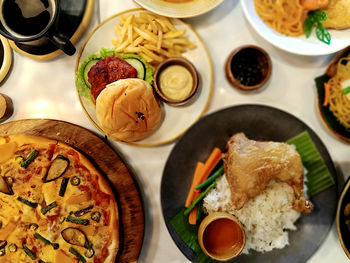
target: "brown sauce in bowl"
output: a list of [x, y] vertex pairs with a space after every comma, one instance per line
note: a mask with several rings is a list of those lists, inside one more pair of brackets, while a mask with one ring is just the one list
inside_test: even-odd
[[235, 221], [226, 218], [219, 218], [219, 219], [212, 221], [206, 228], [203, 234], [203, 244], [207, 251], [212, 254], [217, 255], [225, 255], [231, 253], [232, 250], [236, 250], [238, 246], [241, 247], [241, 244], [244, 243], [244, 234], [242, 230]]

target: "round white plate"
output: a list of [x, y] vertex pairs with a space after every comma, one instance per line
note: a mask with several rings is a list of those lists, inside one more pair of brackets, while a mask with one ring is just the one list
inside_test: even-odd
[[[129, 144], [141, 146], [155, 146], [171, 142], [180, 136], [193, 124], [202, 116], [207, 107], [213, 88], [213, 74], [212, 61], [205, 45], [200, 37], [191, 26], [178, 19], [171, 19], [173, 24], [180, 30], [186, 29], [185, 36], [198, 47], [188, 51], [182, 55], [193, 63], [197, 70], [199, 75], [199, 88], [192, 100], [182, 106], [172, 106], [162, 103], [164, 117], [159, 128], [143, 139]], [[75, 71], [75, 75], [79, 67], [82, 62], [87, 59], [89, 55], [99, 52], [102, 47], [107, 48], [113, 48], [112, 40], [117, 38], [114, 28], [118, 23], [121, 18], [121, 15], [136, 14], [140, 12], [148, 12], [143, 9], [130, 9], [112, 16], [108, 18], [99, 25], [90, 33], [82, 47], [77, 58]], [[94, 106], [83, 97], [79, 95], [79, 99], [83, 108], [94, 125], [102, 132], [103, 132], [98, 123]]]
[[153, 12], [164, 16], [180, 18], [185, 18], [197, 16], [205, 13], [211, 10], [217, 6], [225, 0], [190, 0], [189, 2], [177, 3], [168, 2], [163, 0], [135, 0], [136, 4], [137, 3], [146, 9]]
[[262, 21], [257, 13], [256, 13], [254, 5], [254, 0], [240, 0], [245, 15], [249, 22], [259, 35], [272, 44], [277, 47], [289, 52], [296, 54], [313, 56], [330, 54], [338, 51], [344, 48], [350, 44], [350, 29], [340, 30], [329, 30], [331, 37], [331, 44], [329, 45], [326, 44], [317, 39], [314, 30], [312, 35], [308, 39], [304, 36], [297, 37], [287, 36], [283, 35], [271, 28]]

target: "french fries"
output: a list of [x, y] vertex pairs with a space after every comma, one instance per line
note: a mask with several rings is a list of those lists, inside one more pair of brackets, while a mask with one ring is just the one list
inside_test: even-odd
[[118, 24], [115, 28], [118, 38], [112, 41], [115, 47], [115, 52], [138, 53], [149, 63], [158, 63], [169, 57], [175, 57], [180, 56], [188, 49], [193, 49], [197, 47], [185, 37], [186, 30], [178, 30], [171, 22], [168, 18], [154, 14], [152, 14], [145, 12], [140, 12], [138, 16], [133, 14], [127, 15], [122, 15]]

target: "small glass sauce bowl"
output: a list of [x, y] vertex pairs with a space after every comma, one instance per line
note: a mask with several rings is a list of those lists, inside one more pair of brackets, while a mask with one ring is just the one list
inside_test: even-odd
[[245, 235], [243, 227], [236, 217], [228, 213], [222, 212], [216, 212], [210, 214], [205, 218], [204, 218], [199, 227], [198, 234], [198, 240], [201, 247], [204, 253], [210, 257], [215, 260], [222, 261], [226, 261], [231, 259], [239, 255], [243, 249], [245, 244]]
[[254, 45], [246, 45], [234, 49], [227, 59], [225, 67], [226, 75], [231, 84], [235, 87], [245, 90], [251, 90], [256, 89], [264, 85], [269, 78], [271, 74], [272, 68], [272, 63], [270, 57], [266, 51], [259, 47]]
[[[191, 62], [184, 58], [180, 57], [173, 57], [167, 59], [160, 64], [158, 66], [155, 71], [153, 83], [154, 88], [160, 99], [167, 103], [172, 104], [182, 104], [188, 101], [196, 92], [198, 88], [198, 74], [196, 70], [194, 65]], [[169, 67], [176, 65], [181, 66], [188, 70], [192, 78], [192, 86], [190, 91], [185, 98], [177, 99], [171, 98], [165, 95], [162, 91], [160, 80], [160, 76], [163, 71]]]

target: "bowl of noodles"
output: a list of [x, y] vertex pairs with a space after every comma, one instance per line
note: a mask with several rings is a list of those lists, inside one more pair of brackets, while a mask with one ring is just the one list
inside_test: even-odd
[[[334, 5], [337, 3], [344, 4], [341, 0], [337, 1], [333, 0], [314, 0], [316, 2], [320, 2], [319, 8], [311, 11], [311, 7], [305, 8], [301, 3], [305, 1], [307, 2], [312, 0], [282, 0], [278, 1], [270, 0], [241, 0], [242, 9], [248, 21], [260, 36], [275, 46], [291, 53], [312, 56], [330, 54], [343, 49], [349, 44], [350, 26], [350, 7], [345, 9], [345, 6]], [[347, 18], [339, 21], [338, 17]], [[321, 37], [324, 41], [319, 41]], [[346, 6], [349, 2], [345, 1]]]
[[350, 143], [350, 46], [338, 53], [327, 68], [324, 74], [316, 78], [315, 80], [317, 91], [317, 107], [323, 122], [330, 131], [339, 138], [346, 142]]

